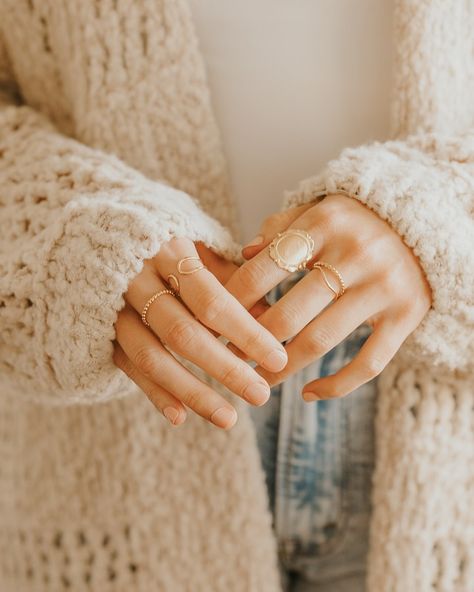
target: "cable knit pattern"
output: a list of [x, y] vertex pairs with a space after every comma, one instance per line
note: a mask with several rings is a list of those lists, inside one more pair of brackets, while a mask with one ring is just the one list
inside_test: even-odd
[[178, 430], [171, 429], [150, 403], [112, 364], [113, 325], [128, 282], [140, 269], [144, 259], [156, 253], [164, 240], [183, 235], [203, 241], [229, 259], [238, 255], [227, 226], [232, 226], [227, 175], [187, 3], [177, 0], [138, 0], [132, 3], [110, 1], [2, 0], [0, 7], [0, 247], [0, 360], [2, 376], [0, 406], [0, 592], [149, 592], [153, 590], [167, 592], [275, 592], [279, 587], [275, 545], [254, 435], [244, 404], [239, 406], [240, 421], [230, 433], [222, 433], [194, 415]]
[[116, 159], [62, 137], [42, 118], [26, 108], [7, 107], [0, 116], [2, 162], [0, 166], [1, 200], [6, 212], [2, 220], [0, 315], [2, 330], [2, 374], [9, 390], [19, 390], [24, 395], [56, 401], [106, 400], [125, 384], [111, 359], [116, 314], [124, 304], [122, 296], [130, 279], [140, 270], [143, 260], [157, 253], [161, 243], [177, 235], [202, 241], [229, 258], [239, 254], [229, 232], [199, 209], [195, 201], [181, 191], [145, 178]]
[[[211, 592], [278, 592], [275, 548], [254, 435], [243, 404], [239, 405], [240, 422], [225, 434], [193, 415], [178, 431], [169, 427], [141, 393], [115, 370], [111, 361], [113, 326], [128, 281], [169, 236], [186, 235], [203, 241], [229, 258], [237, 255], [231, 236], [233, 217], [225, 165], [189, 10], [185, 0], [0, 0], [0, 367], [2, 374], [0, 406], [0, 592]], [[472, 370], [473, 338], [473, 151], [471, 129], [474, 123], [474, 1], [397, 0], [395, 24], [397, 40], [393, 128], [396, 141], [347, 150], [320, 175], [292, 194], [289, 203], [314, 198], [315, 192], [344, 189], [389, 221], [418, 255], [435, 294], [433, 309], [380, 378], [372, 540], [369, 562], [368, 592], [472, 592], [474, 588], [474, 519], [472, 508], [474, 445]]]
[[396, 140], [347, 149], [320, 174], [301, 183], [298, 190], [286, 193], [285, 207], [323, 198], [329, 192], [341, 191], [361, 201], [387, 221], [416, 253], [434, 293], [433, 307], [379, 379], [376, 427], [376, 460], [367, 589], [372, 592], [471, 592], [474, 588], [474, 516], [472, 510], [474, 451], [474, 355], [474, 276], [472, 265], [474, 246], [474, 26], [474, 1], [445, 3], [432, 0], [396, 0], [395, 25], [397, 42], [391, 131]]
[[412, 136], [404, 141], [394, 141], [383, 144], [377, 143], [353, 149], [346, 149], [338, 159], [331, 162], [323, 173], [302, 183], [299, 190], [287, 195], [286, 206], [297, 205], [315, 199], [325, 191], [329, 193], [343, 192], [359, 200], [391, 224], [417, 256], [423, 267], [433, 292], [433, 305], [420, 326], [406, 342], [404, 349], [418, 359], [423, 359], [427, 364], [444, 366], [465, 373], [471, 372], [474, 357], [474, 275], [472, 268], [474, 244], [474, 131], [454, 138], [431, 134]]

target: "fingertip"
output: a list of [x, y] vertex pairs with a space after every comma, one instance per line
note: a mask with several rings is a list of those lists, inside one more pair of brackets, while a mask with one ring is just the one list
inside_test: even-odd
[[252, 258], [258, 254], [262, 249], [262, 247], [244, 247], [242, 250], [242, 255], [244, 259], [248, 260]]
[[266, 370], [273, 373], [280, 372], [284, 369], [288, 362], [288, 355], [284, 349], [275, 349], [267, 355], [260, 365]]
[[180, 425], [185, 422], [186, 417], [186, 413], [184, 409], [179, 409], [169, 406], [163, 409], [163, 414], [166, 419], [174, 426]]
[[237, 414], [236, 410], [232, 407], [221, 407], [214, 411], [211, 416], [210, 419], [213, 424], [222, 429], [227, 430], [231, 429], [237, 421]]
[[319, 396], [315, 393], [310, 391], [303, 391], [302, 396], [304, 400], [304, 401], [309, 402], [320, 400], [321, 400]]

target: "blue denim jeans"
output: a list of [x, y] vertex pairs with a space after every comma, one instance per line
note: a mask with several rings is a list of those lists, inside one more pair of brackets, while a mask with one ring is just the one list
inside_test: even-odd
[[[257, 436], [266, 475], [276, 534], [278, 541], [283, 582], [288, 592], [364, 592], [370, 511], [371, 478], [374, 465], [374, 437], [373, 432], [376, 380], [364, 385], [345, 398], [307, 403], [301, 397], [302, 388], [308, 382], [318, 377], [334, 373], [357, 353], [370, 331], [367, 326], [362, 326], [329, 353], [273, 390], [271, 399], [264, 407], [253, 409], [252, 414], [257, 427]], [[278, 298], [289, 288], [284, 286], [273, 291], [270, 301]]]

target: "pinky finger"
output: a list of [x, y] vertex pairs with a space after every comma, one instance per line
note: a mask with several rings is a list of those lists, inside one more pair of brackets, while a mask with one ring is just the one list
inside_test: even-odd
[[183, 404], [170, 393], [160, 386], [154, 383], [144, 376], [131, 361], [117, 342], [116, 344], [113, 358], [116, 366], [120, 369], [143, 391], [153, 404], [164, 416], [171, 424], [176, 426], [182, 424], [186, 418], [186, 410]]
[[346, 365], [334, 374], [320, 378], [306, 385], [303, 390], [303, 398], [307, 401], [336, 398], [342, 397], [352, 392], [357, 388], [375, 378], [381, 373], [400, 348], [408, 333], [400, 331], [400, 326], [388, 321], [379, 324], [363, 345], [357, 355]]

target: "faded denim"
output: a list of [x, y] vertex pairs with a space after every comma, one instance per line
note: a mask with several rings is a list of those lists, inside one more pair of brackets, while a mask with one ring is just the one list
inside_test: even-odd
[[[301, 396], [303, 386], [317, 377], [332, 374], [354, 357], [370, 333], [368, 326], [362, 326], [325, 356], [272, 390], [272, 397], [266, 405], [252, 411], [267, 482], [278, 542], [283, 580], [288, 592], [364, 592], [370, 511], [371, 480], [374, 464], [374, 437], [373, 430], [376, 389], [376, 380], [364, 385], [348, 397], [306, 404]], [[282, 286], [274, 290], [269, 300], [274, 301], [289, 288]]]

